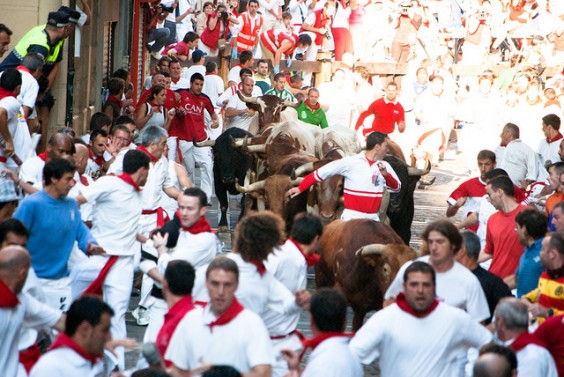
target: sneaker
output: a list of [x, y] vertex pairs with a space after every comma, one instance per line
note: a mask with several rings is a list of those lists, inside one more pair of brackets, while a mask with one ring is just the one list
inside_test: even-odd
[[136, 319], [137, 326], [147, 326], [149, 322], [148, 314], [148, 310], [144, 307], [139, 306], [132, 312], [132, 316]]

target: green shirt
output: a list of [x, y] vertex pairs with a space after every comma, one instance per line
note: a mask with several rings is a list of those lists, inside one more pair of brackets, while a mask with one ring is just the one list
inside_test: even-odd
[[274, 95], [284, 100], [287, 100], [292, 102], [296, 102], [295, 98], [291, 92], [286, 89], [284, 89], [280, 92], [275, 89], [276, 88], [272, 88], [266, 92], [265, 95]]
[[328, 127], [328, 124], [324, 110], [320, 107], [313, 111], [306, 105], [304, 100], [296, 109], [298, 115], [298, 119], [304, 122], [319, 126], [323, 129]]

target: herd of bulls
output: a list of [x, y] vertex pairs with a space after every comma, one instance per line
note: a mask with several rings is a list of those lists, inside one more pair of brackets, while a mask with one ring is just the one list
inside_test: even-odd
[[229, 128], [214, 141], [195, 143], [199, 147], [212, 146], [214, 157], [214, 184], [221, 211], [219, 231], [227, 231], [228, 194], [235, 195], [242, 193], [240, 217], [249, 209], [268, 209], [282, 216], [290, 230], [295, 214], [305, 211], [319, 215], [326, 226], [317, 251], [322, 257], [316, 268], [316, 285], [321, 286], [336, 286], [344, 292], [355, 313], [353, 324], [354, 329], [360, 328], [366, 312], [382, 308], [384, 292], [403, 262], [416, 257], [415, 251], [408, 247], [411, 236], [411, 225], [414, 214], [414, 191], [421, 176], [429, 172], [409, 167], [401, 155], [389, 155], [384, 159], [391, 164], [401, 181], [401, 189], [399, 193], [385, 195], [380, 215], [380, 219], [388, 219], [380, 223], [369, 220], [337, 221], [342, 207], [343, 176], [332, 176], [291, 200], [285, 195], [292, 186], [299, 185], [304, 175], [334, 160], [361, 152], [361, 144], [355, 132], [345, 127], [333, 127], [324, 129], [299, 121], [294, 110], [286, 107], [297, 105], [268, 94], [257, 98], [248, 98], [239, 93], [239, 97], [256, 113], [257, 125], [250, 128], [253, 133], [237, 128]]

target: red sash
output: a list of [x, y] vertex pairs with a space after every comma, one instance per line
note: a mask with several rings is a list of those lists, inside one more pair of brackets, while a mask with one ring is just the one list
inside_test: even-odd
[[146, 215], [157, 214], [157, 227], [159, 228], [163, 226], [164, 224], [170, 220], [168, 216], [162, 207], [158, 207], [157, 209], [151, 210], [144, 210], [142, 211], [142, 215]]
[[147, 150], [145, 146], [141, 145], [140, 144], [137, 148], [137, 150], [139, 150], [143, 152], [149, 156], [152, 163], [153, 162], [157, 162], [159, 159], [152, 154]]
[[125, 173], [116, 176], [128, 184], [134, 187], [135, 191], [141, 191], [141, 189], [129, 174]]
[[46, 150], [45, 152], [40, 153], [38, 156], [42, 161], [46, 162], [48, 157]]
[[249, 263], [254, 264], [257, 269], [257, 271], [261, 277], [262, 276], [266, 273], [266, 268], [263, 263], [262, 261], [252, 260], [250, 260]]
[[74, 351], [86, 360], [91, 362], [93, 364], [98, 362], [98, 357], [90, 355], [71, 338], [67, 335], [63, 333], [59, 333], [53, 344], [51, 345], [50, 350], [54, 350], [60, 348], [67, 347]]
[[[211, 226], [210, 225], [206, 219], [206, 218], [202, 216], [202, 217], [188, 228], [181, 226], [182, 231], [186, 231], [191, 233], [192, 234], [196, 234], [208, 232], [212, 232]], [[177, 218], [180, 219], [181, 217], [179, 210], [177, 210], [176, 213]]]
[[300, 246], [299, 245], [294, 239], [290, 238], [289, 237], [289, 241], [291, 241], [296, 247], [300, 252], [305, 259], [308, 267], [311, 267], [315, 265], [320, 259], [320, 255], [314, 253], [309, 255], [304, 253]]
[[408, 303], [403, 292], [401, 292], [396, 297], [395, 301], [399, 308], [408, 313], [418, 318], [422, 318], [425, 317], [435, 310], [439, 303], [439, 302], [436, 298], [433, 302], [424, 312], [418, 312], [411, 308]]
[[103, 157], [104, 156], [94, 156], [90, 148], [89, 149], [89, 158], [95, 162], [99, 167], [102, 167], [105, 161]]
[[302, 359], [308, 349], [311, 348], [313, 352], [314, 349], [320, 344], [324, 341], [331, 338], [336, 337], [351, 337], [355, 334], [352, 333], [338, 332], [323, 332], [311, 338], [302, 341], [303, 349], [300, 355], [300, 360]]
[[80, 174], [79, 177], [81, 183], [85, 186], [89, 186], [89, 182], [87, 178], [84, 175]]
[[8, 286], [1, 280], [0, 281], [0, 308], [14, 308], [20, 303], [18, 298], [16, 294], [14, 294]]
[[213, 332], [213, 327], [218, 326], [222, 326], [230, 322], [240, 313], [244, 310], [244, 307], [240, 304], [236, 298], [234, 298], [232, 303], [227, 310], [223, 313], [214, 321], [209, 324], [210, 332]]
[[513, 343], [509, 347], [516, 352], [518, 352], [530, 344], [534, 344], [546, 349], [546, 344], [539, 339], [533, 334], [529, 333], [525, 331], [515, 339]]
[[2, 99], [8, 97], [16, 97], [15, 93], [12, 91], [10, 91], [0, 87], [0, 99]]
[[19, 361], [24, 367], [27, 373], [29, 374], [34, 365], [38, 361], [41, 356], [41, 352], [39, 346], [35, 343], [25, 350], [19, 351]]
[[83, 295], [93, 295], [102, 296], [102, 290], [103, 284], [111, 268], [118, 260], [118, 256], [113, 255], [109, 257], [108, 261], [105, 264], [98, 275], [91, 284], [87, 287], [83, 293]]

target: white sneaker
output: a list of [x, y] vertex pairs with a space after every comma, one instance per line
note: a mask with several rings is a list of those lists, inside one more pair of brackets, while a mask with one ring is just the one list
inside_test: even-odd
[[138, 326], [147, 326], [149, 322], [148, 314], [148, 310], [144, 307], [138, 306], [132, 313], [132, 315], [136, 320]]

